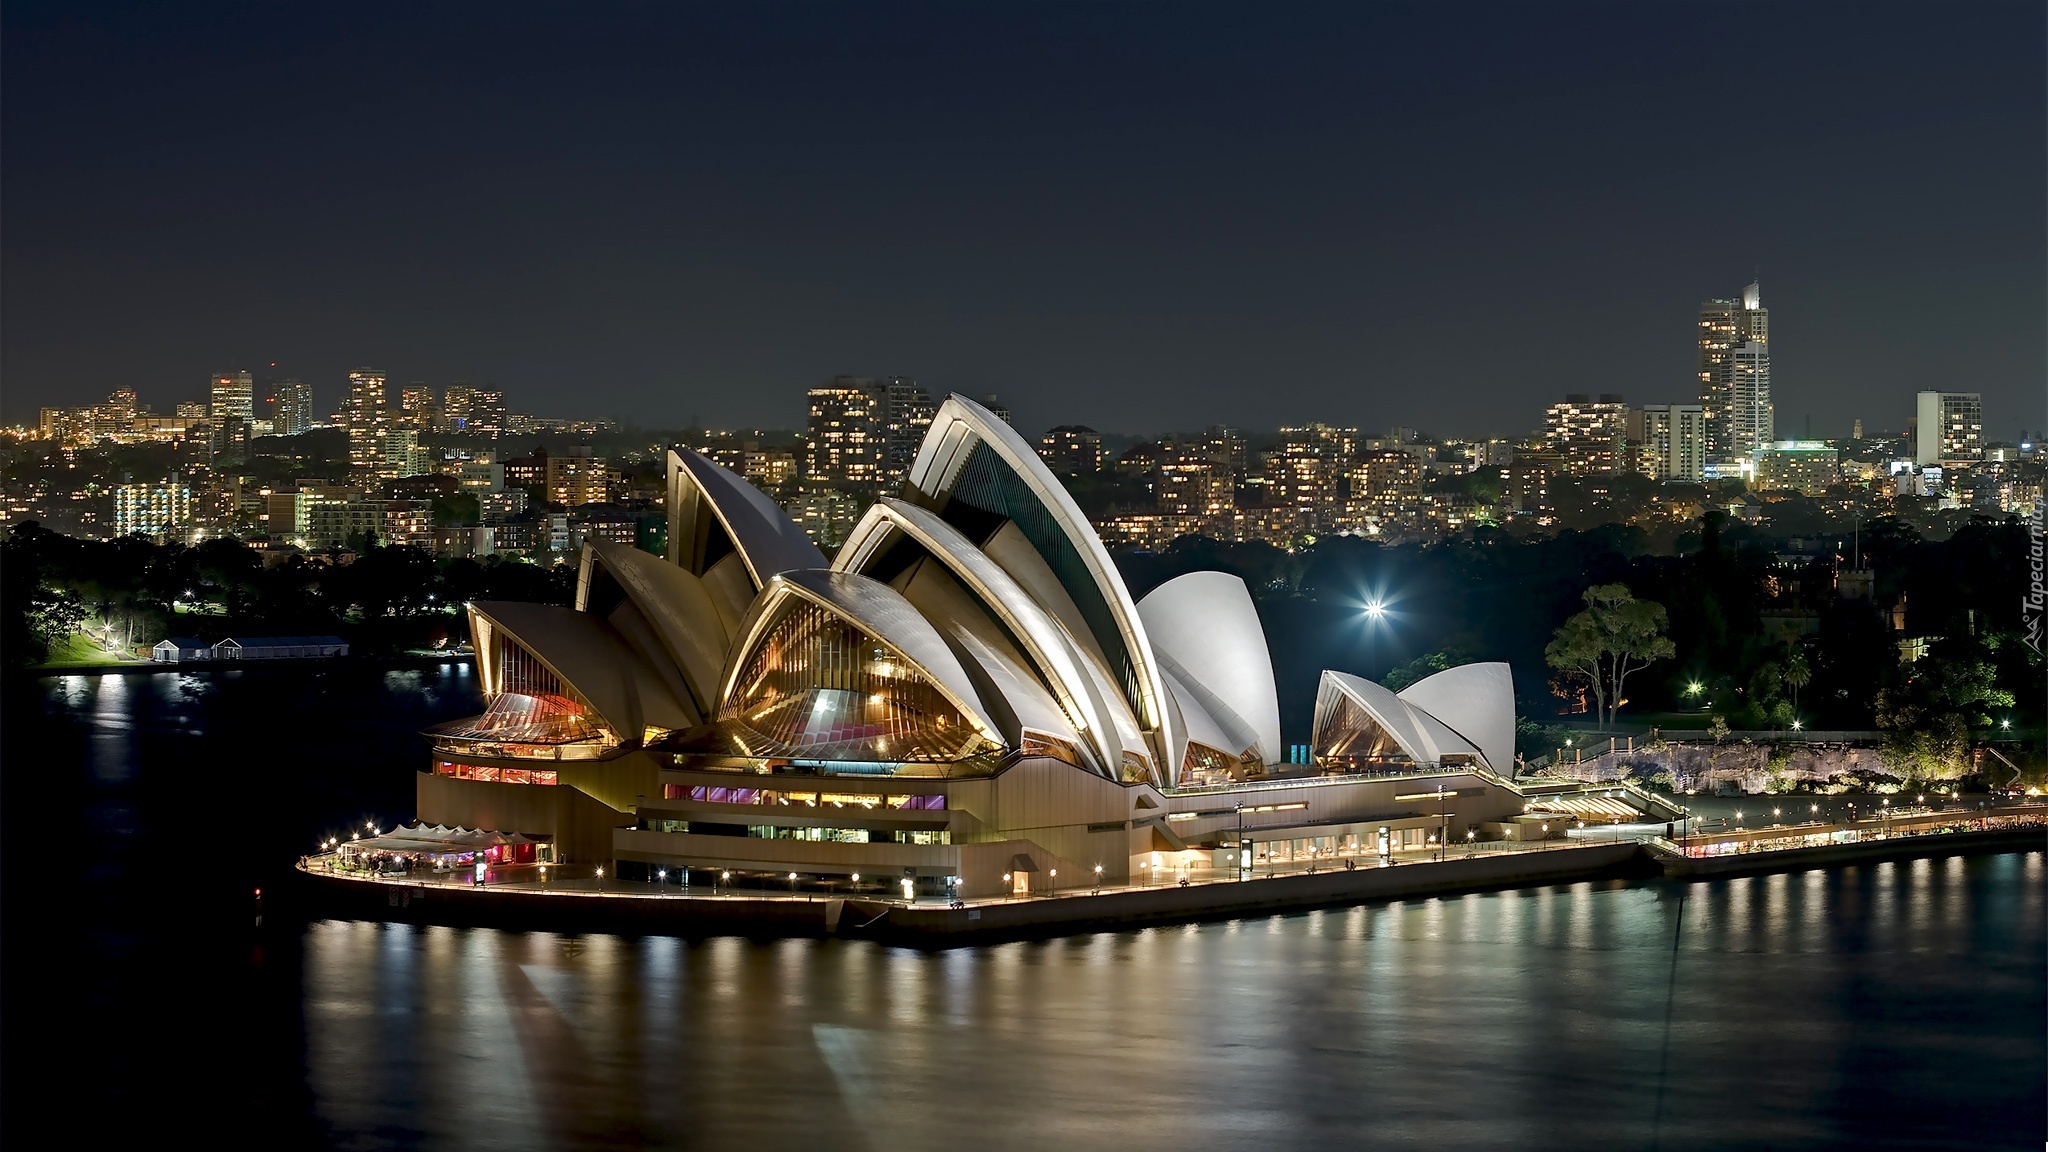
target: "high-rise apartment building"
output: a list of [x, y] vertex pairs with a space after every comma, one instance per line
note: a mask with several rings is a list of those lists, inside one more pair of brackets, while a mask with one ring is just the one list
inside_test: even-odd
[[1302, 519], [1302, 531], [1319, 533], [1337, 530], [1342, 513], [1341, 484], [1356, 457], [1359, 441], [1359, 430], [1314, 423], [1305, 426], [1280, 428], [1281, 446], [1262, 454], [1264, 499], [1269, 505], [1293, 508]]
[[510, 424], [510, 416], [503, 391], [495, 388], [475, 388], [470, 403], [470, 412], [465, 430], [470, 434], [496, 439], [506, 435]]
[[361, 368], [348, 373], [348, 388], [342, 412], [346, 429], [350, 468], [362, 476], [377, 475], [382, 433], [387, 423], [386, 402], [386, 378], [384, 372], [371, 368]]
[[1102, 464], [1102, 440], [1100, 434], [1092, 428], [1076, 425], [1063, 425], [1052, 428], [1041, 437], [1039, 446], [1040, 454], [1052, 472], [1063, 475], [1088, 474], [1098, 471]]
[[900, 378], [889, 378], [879, 382], [883, 397], [884, 481], [891, 484], [899, 483], [908, 472], [936, 412], [936, 405], [929, 393], [913, 381]]
[[376, 446], [377, 456], [374, 475], [379, 479], [397, 479], [428, 474], [428, 452], [419, 445], [419, 431], [411, 427], [387, 425], [378, 433]]
[[1544, 439], [1548, 447], [1560, 456], [1566, 472], [1572, 475], [1609, 474], [1625, 470], [1627, 461], [1626, 448], [1630, 411], [1621, 395], [1603, 393], [1596, 399], [1586, 394], [1568, 394], [1562, 402], [1552, 405], [1546, 412]]
[[806, 479], [829, 484], [876, 485], [883, 481], [887, 461], [886, 390], [871, 378], [841, 376], [808, 391]]
[[1700, 405], [1647, 405], [1631, 415], [1631, 439], [1639, 445], [1638, 468], [1643, 474], [1657, 480], [1698, 482], [1705, 476], [1707, 434], [1705, 408]]
[[301, 434], [309, 430], [313, 422], [312, 389], [298, 380], [288, 379], [277, 382], [272, 388], [267, 401], [270, 408], [274, 435], [285, 436]]
[[401, 390], [400, 410], [397, 422], [419, 433], [436, 431], [438, 412], [437, 402], [434, 388], [427, 383], [415, 381]]
[[1917, 416], [1914, 440], [1915, 462], [1923, 467], [1940, 464], [1960, 464], [1979, 460], [1983, 457], [1982, 410], [1981, 393], [1923, 391], [1917, 394]]
[[611, 501], [616, 483], [616, 475], [607, 459], [594, 457], [588, 447], [569, 449], [562, 453], [547, 456], [545, 462], [545, 483], [547, 500], [571, 509], [588, 504], [603, 504]]
[[1730, 456], [1751, 458], [1775, 440], [1774, 408], [1771, 396], [1771, 372], [1769, 346], [1753, 340], [1735, 346], [1729, 352], [1730, 374], [1727, 413], [1727, 451]]
[[1363, 511], [1385, 518], [1397, 517], [1415, 509], [1418, 504], [1423, 480], [1423, 466], [1413, 453], [1383, 448], [1364, 452], [1354, 467], [1351, 480], [1353, 501], [1363, 505]]
[[211, 446], [215, 455], [240, 455], [246, 450], [250, 425], [254, 418], [254, 388], [252, 375], [246, 371], [218, 374], [212, 378], [210, 396]]
[[[1716, 461], [1734, 458], [1770, 439], [1768, 434], [1739, 448], [1731, 422], [1735, 416], [1738, 349], [1753, 344], [1761, 351], [1763, 372], [1762, 412], [1756, 411], [1755, 377], [1750, 378], [1749, 408], [1744, 414], [1749, 432], [1771, 423], [1768, 377], [1769, 312], [1761, 304], [1760, 285], [1754, 282], [1743, 289], [1740, 298], [1707, 300], [1701, 304], [1698, 323], [1699, 381], [1700, 404], [1706, 411], [1709, 459]], [[1757, 367], [1758, 349], [1748, 354], [1751, 374]]]

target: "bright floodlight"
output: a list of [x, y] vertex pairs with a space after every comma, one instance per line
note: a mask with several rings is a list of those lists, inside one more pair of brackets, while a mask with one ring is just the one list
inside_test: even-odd
[[1368, 602], [1365, 606], [1365, 612], [1367, 616], [1376, 619], [1384, 616], [1386, 609], [1382, 602], [1376, 600]]

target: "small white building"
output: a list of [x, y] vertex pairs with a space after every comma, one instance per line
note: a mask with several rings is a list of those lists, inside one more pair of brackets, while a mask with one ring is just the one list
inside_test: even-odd
[[178, 663], [211, 660], [214, 655], [213, 646], [200, 639], [189, 637], [169, 637], [152, 645], [152, 660], [156, 662]]
[[319, 636], [301, 636], [226, 638], [211, 646], [212, 659], [249, 661], [254, 660], [300, 659], [347, 656], [349, 647], [339, 636], [323, 635]]

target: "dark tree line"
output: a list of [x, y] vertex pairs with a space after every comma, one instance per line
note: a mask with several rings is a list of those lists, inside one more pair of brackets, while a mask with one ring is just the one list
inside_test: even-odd
[[349, 557], [295, 554], [267, 566], [260, 554], [232, 539], [215, 539], [190, 547], [131, 537], [101, 542], [62, 535], [27, 522], [14, 528], [0, 545], [0, 641], [9, 664], [30, 664], [42, 660], [53, 646], [82, 631], [108, 650], [128, 652], [175, 634], [210, 639], [236, 633], [259, 635], [341, 634], [366, 653], [462, 641], [467, 626], [457, 609], [464, 601], [496, 599], [566, 604], [574, 597], [574, 568], [547, 568], [498, 558], [437, 560], [419, 547], [375, 547]]

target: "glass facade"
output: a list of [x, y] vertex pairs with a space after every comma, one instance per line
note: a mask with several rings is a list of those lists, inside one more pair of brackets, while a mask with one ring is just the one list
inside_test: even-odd
[[1378, 763], [1407, 758], [1392, 734], [1365, 709], [1348, 696], [1338, 693], [1326, 716], [1318, 717], [1316, 728], [1320, 745], [1314, 752], [1319, 760]]
[[479, 765], [447, 761], [435, 761], [434, 775], [465, 779], [510, 783], [554, 786], [559, 783], [558, 771], [551, 769], [530, 769]]
[[758, 805], [879, 809], [923, 811], [945, 811], [945, 795], [849, 793], [737, 787], [666, 784], [664, 788], [664, 799], [687, 799], [701, 802]]
[[948, 762], [995, 749], [928, 679], [880, 641], [840, 615], [810, 602], [795, 602], [761, 641], [737, 678], [720, 714], [748, 755], [763, 757], [798, 756], [829, 760], [887, 762]]

